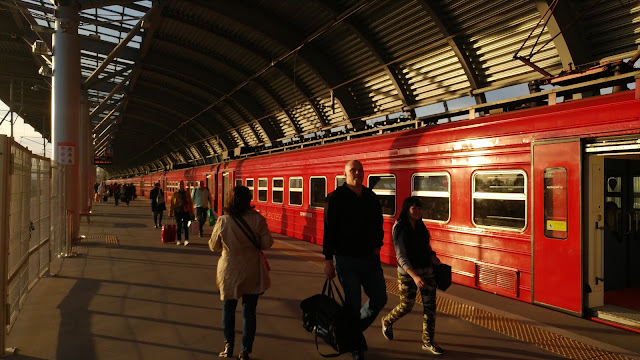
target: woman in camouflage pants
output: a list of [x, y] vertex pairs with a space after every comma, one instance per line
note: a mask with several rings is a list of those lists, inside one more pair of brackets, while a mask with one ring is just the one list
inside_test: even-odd
[[422, 205], [419, 197], [410, 197], [404, 200], [401, 212], [393, 228], [393, 241], [396, 253], [398, 265], [398, 280], [400, 292], [400, 303], [387, 315], [382, 320], [382, 333], [389, 340], [393, 339], [392, 324], [411, 311], [415, 302], [417, 290], [420, 289], [424, 307], [423, 320], [422, 349], [437, 355], [443, 354], [443, 350], [434, 342], [435, 328], [436, 294], [436, 280], [432, 265], [436, 265], [440, 263], [430, 246], [430, 235], [422, 220]]

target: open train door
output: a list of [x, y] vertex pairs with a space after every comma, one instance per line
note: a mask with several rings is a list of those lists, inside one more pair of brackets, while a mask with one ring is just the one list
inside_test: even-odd
[[532, 231], [533, 261], [532, 301], [537, 304], [582, 315], [583, 294], [582, 283], [581, 202], [581, 144], [579, 138], [562, 141], [546, 141], [532, 144], [532, 169], [533, 227]]
[[220, 211], [217, 213], [222, 216], [224, 213], [223, 209], [234, 183], [234, 176], [232, 171], [221, 171], [219, 174], [219, 178], [218, 189], [219, 207]]

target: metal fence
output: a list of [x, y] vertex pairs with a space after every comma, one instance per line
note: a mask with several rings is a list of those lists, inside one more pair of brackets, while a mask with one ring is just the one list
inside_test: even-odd
[[0, 135], [0, 201], [2, 205], [0, 209], [0, 272], [2, 284], [2, 314], [0, 318], [5, 326], [0, 337], [0, 351], [4, 352], [5, 336], [14, 323], [29, 292], [42, 276], [49, 272], [52, 257], [63, 252], [67, 242], [66, 219], [64, 208], [64, 195], [62, 191], [64, 184], [64, 177], [61, 169], [49, 159], [34, 154], [4, 135]]

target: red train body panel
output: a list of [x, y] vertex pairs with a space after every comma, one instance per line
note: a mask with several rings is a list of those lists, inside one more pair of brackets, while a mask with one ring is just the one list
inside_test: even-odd
[[[442, 260], [452, 265], [454, 282], [530, 302], [542, 304], [578, 314], [599, 304], [606, 288], [594, 281], [603, 267], [588, 259], [599, 251], [595, 235], [584, 225], [603, 208], [604, 198], [591, 200], [588, 189], [599, 184], [588, 183], [590, 164], [600, 160], [590, 157], [585, 144], [627, 135], [637, 139], [640, 132], [640, 99], [632, 91], [554, 105], [380, 135], [195, 168], [148, 175], [141, 178], [139, 189], [147, 197], [153, 182], [161, 181], [169, 199], [177, 181], [206, 181], [215, 196], [215, 208], [220, 213], [227, 191], [238, 182], [253, 188], [255, 207], [265, 216], [272, 231], [321, 245], [323, 234], [323, 209], [319, 201], [324, 178], [325, 194], [333, 191], [347, 161], [357, 159], [364, 163], [365, 185], [370, 186], [369, 176], [373, 176], [389, 214], [384, 217], [385, 237], [380, 259], [385, 263], [396, 264], [390, 231], [404, 198], [416, 193], [439, 205], [449, 201], [448, 213], [441, 207], [432, 211], [448, 217], [444, 220], [424, 220], [432, 235], [432, 246]], [[497, 204], [514, 209], [515, 216], [491, 216], [496, 207], [485, 204]], [[415, 190], [432, 180], [439, 181], [440, 190]], [[545, 258], [553, 259], [556, 250], [566, 258], [566, 264], [544, 262]], [[640, 163], [640, 153], [632, 152], [625, 159]], [[604, 153], [603, 158], [619, 159], [618, 153]], [[490, 185], [501, 179], [506, 182], [502, 185]], [[266, 201], [257, 200], [259, 196], [266, 196]]]

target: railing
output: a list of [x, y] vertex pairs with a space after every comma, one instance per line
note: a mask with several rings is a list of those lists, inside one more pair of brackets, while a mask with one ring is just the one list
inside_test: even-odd
[[1, 299], [0, 322], [3, 329], [0, 333], [0, 357], [5, 352], [5, 336], [15, 322], [20, 310], [30, 291], [40, 279], [50, 271], [51, 254], [61, 253], [66, 241], [66, 219], [62, 210], [64, 202], [63, 188], [64, 178], [58, 166], [49, 159], [35, 155], [4, 135], [0, 135], [0, 280]]

